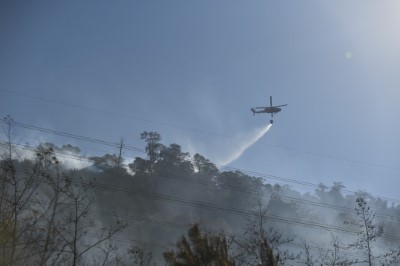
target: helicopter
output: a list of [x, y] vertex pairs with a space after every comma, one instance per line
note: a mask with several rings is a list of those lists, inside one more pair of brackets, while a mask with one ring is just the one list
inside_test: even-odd
[[[253, 113], [254, 116], [257, 113], [267, 113], [271, 114], [271, 118], [273, 118], [273, 115], [276, 114], [281, 111], [281, 108], [279, 107], [287, 106], [287, 104], [275, 106], [272, 105], [272, 96], [270, 96], [270, 106], [268, 107], [255, 107], [251, 108], [251, 110]], [[273, 119], [271, 119], [270, 121], [271, 125], [273, 123]]]

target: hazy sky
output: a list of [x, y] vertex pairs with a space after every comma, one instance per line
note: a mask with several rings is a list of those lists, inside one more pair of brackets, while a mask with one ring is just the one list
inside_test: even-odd
[[[0, 116], [10, 115], [19, 122], [115, 142], [124, 136], [128, 145], [143, 148], [144, 144], [139, 137], [143, 130], [159, 131], [165, 144], [178, 143], [187, 151], [200, 153], [216, 162], [221, 162], [232, 156], [255, 131], [265, 126], [270, 118], [265, 115], [252, 116], [250, 107], [267, 105], [271, 94], [275, 104], [289, 104], [276, 117], [270, 131], [230, 166], [242, 169], [315, 183], [341, 181], [350, 190], [362, 189], [377, 195], [400, 199], [398, 188], [400, 184], [400, 104], [400, 1], [365, 1], [178, 1], [0, 1]], [[102, 147], [32, 131], [19, 130], [18, 141], [34, 143], [45, 140], [79, 145], [88, 154], [117, 151]], [[3, 92], [5, 90], [120, 114], [112, 115]], [[125, 152], [127, 157], [138, 156]]]

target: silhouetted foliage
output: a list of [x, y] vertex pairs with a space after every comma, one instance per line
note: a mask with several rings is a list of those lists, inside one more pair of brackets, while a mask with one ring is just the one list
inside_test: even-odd
[[[347, 266], [352, 265], [357, 263], [356, 259], [352, 258], [348, 258], [344, 255], [344, 251], [347, 249], [340, 240], [338, 236], [331, 233], [331, 241], [328, 247], [315, 246], [313, 247], [304, 242], [303, 247], [304, 252], [301, 255], [300, 262], [308, 266], [318, 265], [323, 266]], [[312, 252], [314, 248], [315, 252]]]
[[379, 262], [382, 265], [389, 265], [399, 261], [400, 257], [400, 249], [392, 249], [385, 253], [376, 254], [377, 252], [373, 248], [376, 243], [378, 239], [382, 237], [384, 231], [384, 227], [382, 223], [377, 223], [375, 220], [375, 212], [367, 200], [368, 195], [364, 193], [360, 193], [355, 200], [356, 204], [355, 210], [357, 215], [356, 220], [348, 221], [345, 222], [351, 224], [358, 227], [357, 240], [348, 246], [357, 250], [361, 251], [365, 258], [355, 261], [357, 262], [366, 263], [371, 266]]
[[[177, 144], [161, 145], [161, 136], [156, 132], [142, 132], [141, 137], [145, 142], [147, 157], [137, 157], [129, 165], [129, 171], [123, 168], [122, 147], [116, 155], [108, 154], [91, 157], [92, 165], [78, 170], [66, 170], [65, 158], [80, 158], [80, 149], [71, 145], [58, 146], [51, 143], [44, 143], [38, 146], [34, 160], [18, 158], [19, 151], [12, 145], [13, 121], [11, 120], [6, 126], [7, 145], [0, 146], [3, 155], [0, 161], [0, 265], [144, 265], [163, 264], [165, 258], [170, 265], [235, 265], [295, 265], [301, 261], [308, 265], [350, 265], [356, 263], [363, 264], [395, 265], [399, 262], [400, 252], [397, 241], [400, 223], [398, 219], [386, 219], [383, 232], [383, 224], [375, 218], [375, 211], [380, 214], [377, 218], [400, 217], [400, 208], [395, 204], [389, 207], [387, 201], [364, 196], [365, 194], [343, 195], [344, 184], [337, 182], [330, 187], [322, 184], [313, 192], [302, 194], [287, 185], [265, 183], [264, 179], [238, 171], [221, 171], [210, 161], [198, 153], [192, 157]], [[199, 222], [203, 223], [212, 231], [223, 229], [227, 234], [203, 234], [198, 226], [192, 227], [187, 237], [180, 240], [175, 251], [165, 252], [163, 258], [159, 249], [151, 248], [151, 243], [166, 245], [183, 234], [182, 226]], [[311, 224], [319, 224], [323, 227], [344, 228], [340, 235], [342, 239]], [[115, 223], [114, 215], [124, 216], [131, 223], [125, 234], [117, 234], [126, 224], [119, 221]], [[150, 243], [146, 249], [136, 245], [142, 241]], [[260, 207], [254, 214], [254, 206], [266, 206], [266, 210]], [[234, 235], [235, 242], [230, 242], [228, 236]], [[355, 204], [355, 212], [347, 209]], [[302, 248], [304, 242], [301, 258], [297, 255]], [[67, 152], [67, 157], [57, 157]], [[360, 232], [356, 237], [352, 232]]]
[[259, 202], [257, 211], [253, 217], [248, 219], [243, 236], [243, 238], [237, 241], [239, 248], [239, 253], [237, 257], [241, 265], [250, 265], [257, 266], [255, 265], [269, 266], [284, 265], [289, 260], [293, 260], [298, 257], [281, 246], [292, 242], [293, 239], [283, 237], [282, 234], [273, 229], [270, 225], [268, 228], [268, 219], [267, 210]]
[[158, 142], [161, 140], [161, 136], [159, 133], [150, 131], [151, 132], [144, 131], [141, 135], [141, 139], [144, 139], [147, 144], [145, 148], [150, 162], [150, 167], [154, 167], [153, 166], [158, 159], [159, 157], [160, 151], [161, 151], [163, 147], [164, 146]]
[[175, 266], [181, 266], [185, 265], [190, 266], [231, 266], [235, 265], [234, 261], [229, 257], [228, 250], [229, 249], [228, 242], [225, 236], [221, 234], [215, 236], [201, 233], [199, 226], [195, 224], [188, 231], [189, 241], [184, 237], [177, 244], [177, 251], [164, 252], [164, 257], [168, 265]]

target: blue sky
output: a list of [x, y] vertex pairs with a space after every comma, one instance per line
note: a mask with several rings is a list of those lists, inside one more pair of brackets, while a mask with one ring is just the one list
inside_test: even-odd
[[[359, 1], [113, 1], [1, 1], [0, 9], [0, 89], [36, 96], [130, 116], [111, 115], [0, 91], [0, 116], [10, 115], [19, 122], [111, 141], [124, 137], [129, 145], [143, 148], [139, 133], [147, 129], [160, 132], [165, 144], [176, 142], [186, 151], [199, 152], [214, 161], [221, 161], [258, 129], [266, 125], [269, 116], [251, 116], [250, 107], [267, 105], [271, 94], [275, 104], [289, 104], [277, 117], [270, 131], [230, 166], [315, 183], [341, 181], [351, 190], [366, 190], [375, 194], [398, 199], [400, 144], [399, 102], [400, 94], [400, 31], [400, 3], [396, 1]], [[89, 154], [109, 149], [33, 132], [20, 133], [20, 141], [33, 143], [36, 139], [78, 144]]]

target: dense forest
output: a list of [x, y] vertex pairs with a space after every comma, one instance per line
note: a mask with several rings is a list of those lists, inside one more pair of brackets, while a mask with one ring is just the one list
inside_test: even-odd
[[[123, 141], [114, 154], [85, 158], [79, 148], [68, 144], [60, 146], [50, 143], [44, 143], [28, 149], [34, 153], [30, 158], [23, 157], [12, 141], [11, 134], [1, 143], [0, 192], [0, 265], [398, 265], [400, 257], [400, 203], [386, 201], [363, 192], [348, 193], [342, 183], [335, 183], [330, 186], [322, 184], [316, 185], [313, 193], [300, 193], [287, 185], [279, 184], [279, 180], [272, 182], [265, 177], [238, 170], [223, 170], [202, 155], [185, 153], [178, 144], [162, 145], [160, 133], [144, 131], [141, 135], [145, 147], [146, 155], [129, 162], [123, 159]], [[66, 167], [67, 160], [80, 160], [91, 163], [78, 169]]]

